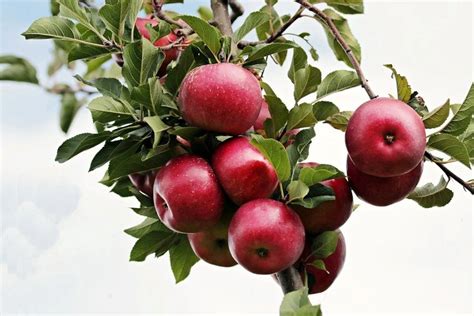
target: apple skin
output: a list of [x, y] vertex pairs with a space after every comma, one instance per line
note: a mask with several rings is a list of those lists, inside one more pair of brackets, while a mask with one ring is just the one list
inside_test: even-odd
[[262, 98], [259, 83], [252, 73], [240, 66], [229, 63], [220, 63], [197, 67], [187, 74], [181, 85], [178, 98], [178, 103], [184, 119], [191, 125], [210, 131], [226, 134], [235, 135], [244, 134], [255, 122], [260, 112], [262, 104]]
[[154, 202], [157, 213], [162, 222], [169, 228], [175, 231], [183, 233], [193, 233], [206, 230], [217, 224], [221, 216], [223, 208], [224, 196], [213, 171], [208, 163], [201, 157], [194, 155], [187, 154], [172, 159], [163, 167], [161, 168], [156, 177], [154, 187]]
[[[174, 47], [165, 51], [164, 52], [165, 57], [158, 72], [158, 76], [162, 76], [166, 74], [167, 67], [172, 61], [177, 60], [181, 52], [181, 48], [177, 47]], [[155, 19], [149, 18], [137, 18], [136, 23], [136, 27], [140, 35], [150, 40], [151, 36], [146, 26], [150, 24], [154, 27], [158, 25], [159, 21]], [[178, 36], [172, 32], [167, 35], [155, 41], [154, 46], [159, 47], [163, 47], [168, 45], [174, 42], [178, 39]]]
[[149, 171], [151, 172], [141, 173], [136, 173], [129, 175], [129, 178], [133, 185], [140, 191], [150, 197], [153, 197], [153, 188], [156, 175], [157, 171]]
[[208, 263], [218, 266], [225, 267], [230, 267], [236, 265], [237, 263], [231, 255], [228, 244], [228, 228], [233, 215], [229, 213], [223, 215], [220, 221], [213, 227], [205, 231], [196, 233], [188, 234], [188, 238], [191, 246], [195, 254], [200, 258]]
[[261, 109], [257, 118], [257, 119], [254, 124], [253, 127], [255, 131], [264, 131], [264, 123], [266, 120], [271, 118], [271, 113], [270, 115], [269, 107], [268, 103], [264, 100], [263, 99]]
[[312, 238], [308, 236], [303, 253], [299, 261], [299, 270], [304, 280], [304, 270], [307, 270], [309, 294], [314, 294], [323, 292], [331, 286], [341, 271], [344, 265], [346, 254], [346, 246], [344, 237], [341, 231], [337, 231], [339, 235], [338, 238], [338, 243], [334, 252], [326, 258], [322, 259], [328, 272], [318, 269], [310, 264], [318, 258], [311, 256], [311, 248]]
[[297, 214], [287, 206], [281, 202], [269, 199], [258, 199], [249, 202], [243, 205], [238, 209], [231, 222], [229, 229], [229, 247], [232, 255], [238, 263], [251, 272], [258, 274], [272, 274], [278, 272], [287, 268], [296, 262], [303, 251], [305, 234], [303, 225]]
[[380, 177], [392, 177], [407, 173], [415, 168], [423, 158], [426, 145], [426, 134], [423, 122], [418, 114], [406, 104], [398, 100], [387, 98], [377, 98], [362, 104], [354, 113], [349, 121], [345, 137], [348, 152], [355, 166], [364, 173]]
[[[296, 211], [300, 217], [305, 227], [306, 231], [311, 234], [317, 234], [326, 231], [335, 230], [343, 225], [348, 219], [352, 213], [353, 201], [353, 196], [349, 184], [346, 179], [344, 177], [340, 178], [323, 181], [320, 183], [334, 190], [335, 200], [323, 202], [311, 210], [298, 205], [291, 205], [292, 209]], [[312, 162], [298, 164], [300, 168], [318, 166], [319, 164]]]
[[218, 146], [212, 157], [212, 167], [222, 187], [229, 197], [235, 204], [239, 205], [252, 200], [260, 198], [266, 198], [272, 195], [278, 184], [278, 176], [273, 166], [250, 142], [246, 137], [235, 137], [226, 141]]
[[349, 156], [347, 159], [347, 173], [349, 181], [349, 184], [353, 190], [359, 197], [361, 199], [375, 206], [386, 206], [402, 200], [414, 190], [420, 179], [423, 169], [423, 160], [414, 169], [407, 173], [399, 176], [391, 177], [377, 177], [364, 173], [356, 168]]

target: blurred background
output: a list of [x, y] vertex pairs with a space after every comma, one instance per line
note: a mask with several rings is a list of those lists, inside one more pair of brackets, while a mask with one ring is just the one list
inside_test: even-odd
[[[103, 171], [86, 173], [92, 154], [82, 154], [63, 166], [54, 162], [57, 147], [69, 136], [94, 130], [89, 113], [85, 108], [80, 111], [67, 136], [61, 132], [58, 123], [59, 97], [50, 95], [34, 85], [0, 82], [1, 236], [0, 276], [1, 286], [1, 313], [157, 313], [276, 314], [282, 297], [281, 290], [270, 277], [250, 274], [240, 267], [225, 269], [199, 262], [185, 281], [175, 286], [167, 256], [140, 263], [128, 262], [129, 252], [135, 240], [122, 232], [142, 219], [130, 210], [137, 203], [109, 193], [108, 188], [98, 183]], [[447, 315], [472, 313], [472, 197], [454, 183], [449, 187], [456, 192], [452, 202], [444, 208], [423, 209], [409, 200], [384, 208], [378, 208], [362, 203], [342, 229], [347, 242], [347, 260], [339, 278], [327, 292], [312, 299], [315, 304], [321, 301], [324, 315], [381, 314], [417, 315], [425, 313]], [[396, 94], [395, 84], [383, 64], [392, 63], [424, 98], [430, 108], [440, 105], [450, 98], [454, 102], [462, 102], [473, 79], [472, 2], [442, 1], [367, 1], [365, 15], [348, 17], [352, 30], [362, 46], [362, 65], [373, 88], [380, 95]], [[49, 0], [0, 0], [0, 54], [14, 54], [28, 59], [36, 66], [43, 84], [49, 83], [45, 74], [52, 48], [49, 41], [26, 41], [19, 35], [36, 19], [49, 14]], [[346, 155], [343, 133], [321, 124], [316, 129], [317, 136], [312, 146], [311, 160], [331, 163], [344, 170]], [[302, 19], [289, 30], [294, 33], [311, 32], [310, 42], [317, 47], [320, 59], [316, 64], [325, 72], [346, 68], [343, 63], [337, 62], [329, 48], [322, 27], [309, 19]], [[287, 67], [270, 66], [264, 76], [283, 99], [292, 104], [292, 89], [286, 75]], [[355, 88], [330, 99], [342, 109], [351, 111], [367, 99], [363, 89]], [[171, 5], [170, 9], [185, 13], [195, 13], [198, 6], [209, 1], [185, 1], [186, 5]], [[439, 169], [427, 163], [421, 184], [438, 180], [441, 174]], [[293, 12], [296, 6], [290, 1], [280, 1], [279, 8], [282, 12]], [[452, 169], [467, 179], [472, 178], [472, 172], [459, 164]], [[265, 1], [245, 1], [247, 12], [261, 7]], [[59, 72], [53, 80], [72, 82], [69, 73]]]

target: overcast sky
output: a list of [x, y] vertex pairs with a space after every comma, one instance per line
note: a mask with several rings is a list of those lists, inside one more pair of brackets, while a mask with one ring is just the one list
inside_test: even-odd
[[[65, 138], [58, 126], [59, 99], [34, 86], [23, 84], [0, 83], [1, 103], [1, 251], [0, 268], [2, 313], [73, 313], [213, 313], [222, 314], [266, 313], [275, 315], [281, 300], [280, 290], [270, 277], [253, 275], [238, 267], [223, 269], [200, 262], [194, 267], [190, 277], [176, 287], [166, 256], [158, 260], [150, 258], [144, 263], [128, 263], [129, 252], [134, 242], [123, 230], [140, 222], [141, 218], [127, 208], [137, 204], [109, 193], [105, 187], [97, 183], [103, 172], [86, 173], [92, 154], [81, 155], [63, 166], [54, 162], [56, 148]], [[447, 315], [472, 313], [472, 198], [453, 182], [451, 187], [456, 194], [447, 208], [423, 209], [410, 200], [385, 208], [376, 208], [363, 203], [343, 228], [347, 245], [347, 260], [339, 278], [327, 292], [312, 299], [315, 303], [322, 302], [325, 315], [375, 314], [396, 313], [401, 315], [426, 313]], [[432, 109], [449, 99], [462, 103], [472, 81], [472, 6], [471, 2], [385, 1], [367, 3], [365, 16], [350, 16], [351, 27], [362, 45], [364, 71], [378, 95], [395, 94], [395, 85], [383, 64], [392, 63], [423, 96]], [[51, 46], [47, 41], [25, 41], [19, 35], [35, 19], [48, 14], [48, 0], [26, 1], [0, 0], [0, 54], [13, 53], [29, 58], [40, 71], [43, 80]], [[311, 150], [311, 160], [335, 165], [344, 170], [346, 154], [342, 133], [325, 126], [317, 126], [317, 138]], [[320, 26], [306, 18], [290, 29], [294, 33], [307, 31], [320, 56], [316, 64], [325, 73], [346, 67], [332, 56]], [[265, 78], [288, 104], [292, 104], [292, 92], [286, 75], [288, 65], [283, 68], [269, 67]], [[344, 110], [352, 110], [367, 99], [362, 89], [356, 88], [331, 99]], [[72, 127], [71, 135], [93, 129], [89, 113], [83, 110]], [[441, 175], [439, 169], [427, 164], [422, 182], [437, 181]], [[174, 6], [182, 12], [192, 13], [201, 1], [188, 1], [187, 7]], [[286, 12], [293, 12], [295, 7], [290, 1], [280, 1], [279, 9]], [[461, 166], [452, 167], [465, 178], [472, 178], [472, 172]], [[243, 1], [251, 10], [260, 7], [265, 1]]]

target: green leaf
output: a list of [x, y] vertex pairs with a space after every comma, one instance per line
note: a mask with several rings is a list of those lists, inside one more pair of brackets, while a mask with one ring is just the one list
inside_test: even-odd
[[394, 65], [388, 64], [383, 65], [392, 71], [392, 77], [394, 77], [396, 81], [397, 89], [398, 99], [406, 103], [410, 100], [412, 94], [412, 90], [411, 87], [408, 82], [407, 78], [399, 74], [393, 66]]
[[132, 89], [131, 97], [133, 101], [139, 104], [144, 106], [151, 111], [157, 115], [164, 114], [162, 110], [163, 94], [162, 87], [158, 78], [154, 77], [149, 79], [147, 84]]
[[289, 131], [299, 128], [312, 127], [317, 122], [314, 116], [313, 111], [313, 107], [311, 104], [303, 103], [303, 104], [293, 107], [289, 113], [288, 118], [288, 122], [286, 130]]
[[314, 261], [310, 263], [310, 265], [320, 270], [322, 270], [328, 272], [326, 267], [324, 261], [320, 259], [318, 259], [314, 260]]
[[206, 21], [211, 21], [213, 18], [213, 14], [212, 10], [208, 7], [204, 6], [200, 6], [198, 9], [198, 13], [201, 19], [205, 20]]
[[440, 207], [447, 205], [451, 200], [453, 196], [453, 192], [447, 188], [447, 183], [443, 177], [441, 177], [440, 182], [436, 185], [429, 183], [421, 187], [416, 188], [407, 198], [415, 201], [421, 206], [425, 208], [430, 208], [435, 206]]
[[149, 233], [153, 231], [161, 231], [170, 232], [169, 230], [159, 219], [147, 217], [143, 222], [137, 225], [127, 229], [124, 232], [131, 236], [136, 238], [140, 238]]
[[270, 20], [270, 16], [269, 15], [265, 13], [260, 11], [255, 11], [257, 12], [252, 12], [246, 19], [240, 28], [234, 33], [234, 37], [233, 37], [235, 42], [239, 42], [241, 40], [249, 33], [254, 29], [259, 26], [269, 21]]
[[245, 62], [245, 64], [248, 64], [252, 62], [270, 55], [284, 51], [286, 51], [289, 49], [296, 47], [296, 44], [292, 42], [286, 42], [284, 43], [278, 43], [264, 44], [256, 46]]
[[293, 56], [289, 71], [288, 72], [288, 77], [294, 84], [295, 82], [295, 77], [298, 70], [304, 69], [307, 65], [307, 55], [304, 49], [298, 46], [293, 49]]
[[112, 98], [113, 97], [104, 96], [103, 97], [99, 97], [91, 101], [88, 107], [92, 115], [93, 120], [96, 122], [106, 123], [112, 121], [118, 120], [125, 117], [132, 116], [135, 114], [132, 109], [128, 108], [126, 104], [120, 100]]
[[289, 115], [289, 111], [281, 99], [274, 95], [265, 95], [265, 99], [269, 106], [269, 110], [271, 115], [272, 127], [272, 134], [267, 136], [273, 136], [277, 134], [287, 123]]
[[474, 114], [474, 84], [472, 84], [469, 91], [467, 96], [462, 105], [448, 124], [441, 132], [454, 135], [461, 135], [468, 127], [471, 121]]
[[294, 180], [296, 181], [291, 181], [287, 188], [287, 189], [289, 196], [289, 202], [293, 201], [294, 200], [303, 199], [309, 192], [309, 187], [303, 182], [299, 180]]
[[154, 206], [148, 206], [150, 207], [132, 208], [132, 209], [134, 212], [142, 216], [146, 216], [146, 217], [158, 219], [158, 214], [157, 216], [156, 210]]
[[61, 130], [65, 133], [67, 133], [72, 122], [77, 112], [81, 105], [77, 99], [74, 93], [67, 93], [62, 96], [61, 100], [60, 117], [60, 124]]
[[333, 103], [332, 102], [324, 101], [320, 101], [313, 104], [313, 113], [317, 121], [324, 121], [333, 115], [340, 112], [339, 108]]
[[423, 122], [425, 126], [425, 128], [435, 128], [441, 126], [447, 119], [449, 115], [450, 107], [450, 103], [449, 98], [444, 104], [436, 108], [432, 111], [423, 117]]
[[97, 35], [101, 36], [100, 31], [96, 29], [96, 28], [93, 24], [91, 17], [86, 10], [79, 5], [79, 1], [75, 0], [56, 0], [60, 5], [60, 15], [77, 21], [83, 26]]
[[170, 249], [176, 242], [177, 234], [168, 232], [160, 231], [152, 231], [140, 238], [135, 244], [132, 249], [130, 256], [130, 261], [144, 261], [148, 255], [157, 252], [164, 253]]
[[222, 35], [218, 29], [212, 26], [204, 20], [194, 16], [184, 15], [180, 16], [180, 18], [189, 25], [202, 40], [216, 56], [220, 52], [221, 46], [221, 39]]
[[317, 91], [318, 87], [321, 82], [321, 72], [318, 68], [308, 65], [306, 67], [299, 70], [295, 73], [294, 82], [295, 87], [294, 94], [295, 101], [298, 102], [302, 98], [308, 95]]
[[338, 178], [345, 177], [344, 173], [334, 167], [330, 165], [321, 164], [315, 167], [305, 167], [300, 170], [299, 180], [306, 184], [309, 188], [310, 187], [322, 181]]
[[55, 39], [68, 41], [85, 44], [89, 44], [88, 42], [80, 39], [80, 35], [77, 30], [74, 23], [67, 19], [61, 17], [55, 16], [47, 17], [41, 18], [33, 22], [31, 26], [22, 34], [26, 39]]
[[[289, 145], [286, 150], [290, 160], [290, 164], [292, 167], [296, 165], [297, 162], [305, 160], [309, 155], [309, 147], [313, 138], [315, 137], [315, 133], [313, 128], [308, 128], [310, 129], [305, 129], [301, 131], [295, 136], [293, 144]], [[292, 175], [294, 172], [292, 169]]]
[[306, 197], [303, 199], [292, 201], [292, 204], [300, 205], [308, 209], [312, 209], [316, 207], [322, 203], [328, 201], [335, 201], [334, 191], [330, 188], [324, 185], [318, 183], [314, 185], [309, 188], [310, 190]]
[[345, 132], [347, 128], [348, 123], [351, 117], [353, 112], [351, 111], [341, 111], [343, 112], [336, 113], [332, 115], [325, 120], [325, 123], [329, 123], [333, 128], [338, 129]]
[[180, 242], [170, 249], [170, 261], [173, 273], [174, 274], [176, 283], [183, 281], [190, 274], [191, 268], [200, 260], [194, 253], [189, 243], [188, 238], [185, 236], [181, 238]]
[[102, 20], [108, 29], [113, 33], [120, 38], [123, 38], [125, 33], [125, 28], [127, 20], [133, 28], [135, 24], [136, 17], [143, 3], [143, 0], [118, 0], [113, 3], [106, 4], [99, 10], [99, 14]]
[[193, 48], [194, 47], [190, 46], [182, 53], [178, 61], [177, 66], [171, 69], [168, 74], [165, 85], [169, 92], [174, 95], [177, 94], [180, 85], [182, 81], [187, 74], [191, 70], [198, 65], [195, 60], [193, 52]]
[[163, 122], [159, 116], [151, 116], [149, 117], [145, 117], [144, 120], [152, 129], [154, 133], [153, 149], [154, 148], [155, 148], [159, 145], [161, 138], [162, 132], [166, 130], [172, 128]]
[[465, 165], [470, 168], [469, 152], [466, 147], [459, 139], [454, 136], [449, 134], [442, 134], [436, 134], [430, 137], [427, 144], [428, 147], [442, 152], [457, 160]]
[[94, 147], [103, 142], [110, 136], [111, 132], [101, 132], [103, 133], [96, 134], [86, 133], [77, 135], [65, 141], [58, 149], [57, 154], [55, 160], [61, 163], [63, 163], [67, 161], [78, 154], [93, 147]]
[[[325, 9], [323, 12], [330, 18], [332, 19], [335, 26], [359, 63], [360, 63], [361, 59], [361, 49], [360, 45], [355, 37], [352, 32], [346, 19], [334, 11], [330, 9]], [[323, 25], [328, 41], [330, 47], [333, 51], [337, 59], [344, 62], [349, 67], [353, 68], [352, 64], [343, 48], [340, 45], [326, 24], [323, 23]]]
[[280, 307], [280, 316], [322, 316], [320, 306], [313, 306], [310, 301], [308, 295], [308, 288], [304, 287], [300, 289], [286, 294], [284, 297]]
[[[94, 42], [90, 42], [86, 45], [79, 44], [72, 48], [69, 52], [67, 58], [67, 62], [71, 63], [72, 62], [78, 60], [84, 60], [82, 59], [89, 60], [94, 58], [107, 57], [111, 57], [112, 51], [105, 47], [96, 46], [95, 41]], [[93, 43], [95, 45], [89, 45]], [[101, 44], [96, 44], [99, 45]]]
[[4, 55], [0, 57], [0, 64], [6, 64], [7, 66], [1, 68], [0, 73], [0, 81], [10, 81], [25, 82], [29, 83], [38, 84], [37, 73], [35, 68], [25, 59], [21, 58], [11, 55]]
[[266, 139], [259, 135], [253, 134], [252, 137], [251, 144], [257, 148], [271, 163], [275, 169], [277, 173], [279, 180], [282, 182], [286, 181], [290, 176], [291, 172], [291, 168], [289, 158], [284, 146], [281, 143], [274, 139]]
[[359, 14], [364, 13], [364, 9], [363, 0], [327, 0], [326, 3], [338, 11], [345, 14]]
[[320, 234], [315, 238], [313, 240], [311, 246], [311, 255], [318, 259], [324, 259], [331, 255], [336, 249], [338, 243], [339, 233], [335, 231], [328, 231]]
[[320, 99], [334, 93], [346, 90], [360, 85], [360, 80], [355, 72], [351, 71], [343, 70], [339, 70], [330, 73], [323, 79], [317, 90], [317, 98]]
[[146, 84], [149, 78], [155, 77], [164, 59], [164, 54], [149, 41], [145, 38], [142, 38], [142, 40], [125, 46], [123, 55], [124, 57], [124, 66], [122, 70], [122, 73], [129, 87], [129, 88], [136, 87]]
[[88, 81], [83, 78], [79, 75], [73, 76], [79, 81], [89, 86], [95, 87], [102, 94], [109, 97], [116, 98], [120, 98], [123, 86], [118, 79], [112, 78], [98, 78], [92, 81]]

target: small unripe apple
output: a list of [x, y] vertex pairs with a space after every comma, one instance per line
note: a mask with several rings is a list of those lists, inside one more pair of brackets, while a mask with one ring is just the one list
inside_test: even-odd
[[162, 222], [169, 228], [175, 231], [185, 233], [193, 233], [203, 231], [212, 227], [218, 223], [222, 213], [224, 197], [213, 171], [208, 163], [201, 157], [194, 155], [182, 155], [171, 160], [163, 167], [161, 168], [156, 177], [154, 187], [154, 202], [157, 213]]
[[257, 199], [243, 205], [238, 209], [231, 222], [229, 229], [229, 247], [232, 255], [238, 263], [251, 272], [258, 274], [272, 274], [278, 272], [287, 268], [296, 262], [303, 251], [305, 234], [303, 225], [297, 214], [287, 206], [281, 202], [269, 199]]
[[237, 263], [231, 255], [228, 244], [228, 227], [233, 214], [224, 214], [218, 224], [202, 232], [188, 234], [188, 238], [191, 246], [196, 255], [203, 260], [211, 264], [224, 267], [230, 267], [236, 265]]
[[238, 205], [255, 199], [270, 197], [275, 190], [278, 184], [278, 176], [272, 164], [263, 156], [259, 150], [254, 147], [246, 137], [234, 137], [219, 145], [212, 157], [212, 166], [222, 187], [232, 201]]
[[361, 199], [373, 205], [380, 206], [386, 206], [402, 200], [412, 192], [416, 187], [421, 177], [423, 169], [423, 160], [411, 171], [402, 175], [393, 177], [377, 177], [364, 173], [356, 168], [349, 156], [347, 162], [347, 173], [350, 186]]
[[398, 100], [387, 98], [377, 98], [362, 104], [354, 113], [349, 121], [345, 137], [348, 152], [355, 166], [364, 173], [379, 177], [391, 177], [404, 174], [412, 170], [419, 164], [423, 157], [426, 145], [426, 136], [424, 124], [419, 115], [408, 105]]
[[253, 74], [241, 66], [229, 63], [220, 63], [197, 67], [187, 74], [180, 87], [178, 102], [183, 118], [191, 125], [210, 131], [226, 134], [237, 135], [245, 133], [255, 122], [261, 109], [262, 99], [259, 83]]
[[[335, 200], [323, 202], [314, 208], [308, 209], [298, 205], [293, 205], [291, 206], [299, 215], [304, 225], [307, 232], [313, 234], [317, 234], [326, 231], [335, 230], [343, 225], [348, 219], [352, 213], [353, 201], [352, 193], [347, 180], [343, 177], [324, 181], [320, 183], [334, 190]], [[315, 167], [319, 164], [310, 162], [298, 164], [300, 168], [309, 167]]]
[[140, 191], [150, 197], [153, 197], [153, 187], [156, 175], [156, 171], [149, 171], [151, 172], [140, 173], [136, 173], [129, 175], [129, 178], [133, 185]]
[[330, 255], [327, 258], [321, 259], [324, 263], [326, 271], [319, 269], [312, 265], [312, 264], [317, 258], [311, 254], [312, 243], [315, 237], [308, 237], [306, 243], [304, 250], [298, 265], [303, 279], [304, 277], [304, 270], [306, 270], [308, 281], [309, 294], [313, 294], [320, 293], [328, 289], [333, 283], [342, 269], [345, 261], [346, 253], [346, 249], [345, 240], [342, 232], [338, 231], [338, 242], [335, 251]]

